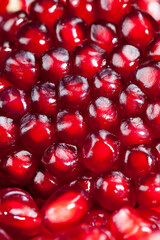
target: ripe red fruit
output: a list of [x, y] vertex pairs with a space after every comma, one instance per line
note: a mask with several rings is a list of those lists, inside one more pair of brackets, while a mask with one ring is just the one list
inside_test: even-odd
[[118, 44], [118, 37], [117, 30], [115, 25], [104, 20], [102, 21], [98, 21], [92, 24], [91, 23], [89, 37], [91, 41], [107, 51], [107, 53], [110, 53], [113, 48]]
[[93, 95], [96, 96], [102, 96], [112, 98], [118, 97], [119, 94], [122, 88], [123, 83], [121, 75], [113, 70], [110, 66], [107, 66], [107, 67], [97, 72], [94, 76], [91, 82], [92, 86]]
[[124, 87], [119, 96], [119, 102], [121, 110], [120, 110], [122, 115], [127, 116], [135, 116], [142, 113], [146, 110], [148, 101], [148, 99], [145, 93], [142, 92], [140, 88], [136, 85], [132, 83], [131, 83], [128, 85], [124, 86]]
[[83, 146], [83, 160], [86, 167], [90, 170], [96, 173], [99, 173], [109, 171], [117, 168], [118, 161], [120, 149], [120, 142], [117, 138], [116, 136], [105, 130], [94, 130], [96, 131], [90, 133], [87, 137], [85, 142]]
[[13, 50], [13, 47], [10, 42], [6, 41], [2, 41], [1, 43], [0, 41], [0, 60], [1, 58], [0, 65], [0, 71], [2, 72], [4, 68], [5, 64], [5, 61], [6, 59], [10, 54]]
[[48, 119], [46, 115], [32, 114], [27, 113], [21, 120], [20, 127], [20, 134], [23, 144], [28, 150], [37, 155], [39, 155], [43, 154], [44, 150], [53, 142], [54, 136], [54, 130], [52, 125], [50, 119]]
[[58, 107], [57, 97], [55, 84], [53, 83], [47, 82], [41, 83], [43, 82], [38, 82], [38, 83], [34, 85], [31, 91], [31, 104], [33, 108], [37, 113], [44, 114], [48, 116], [53, 116], [57, 113]]
[[48, 199], [44, 206], [43, 211], [44, 218], [44, 222], [47, 228], [48, 228], [52, 231], [63, 230], [67, 228], [72, 228], [79, 223], [80, 223], [88, 211], [90, 207], [90, 200], [86, 192], [82, 189], [77, 187], [72, 187], [66, 186], [61, 188]]
[[139, 182], [138, 187], [137, 200], [140, 206], [146, 207], [149, 208], [153, 208], [160, 207], [160, 187], [159, 189], [160, 181], [160, 174], [156, 173], [151, 173], [147, 175], [142, 177]]
[[88, 78], [88, 80], [91, 80], [95, 73], [103, 68], [107, 65], [107, 58], [105, 50], [99, 47], [98, 45], [94, 44], [84, 44], [86, 45], [81, 45], [75, 48], [74, 53], [73, 65], [76, 72], [78, 74]]
[[69, 11], [71, 15], [80, 17], [80, 18], [84, 19], [87, 23], [87, 24], [91, 24], [93, 22], [97, 19], [96, 2], [93, 0], [78, 0], [76, 1], [72, 0], [68, 0], [67, 3], [68, 11]]
[[28, 110], [29, 112], [29, 101], [24, 92], [25, 91], [19, 90], [13, 86], [12, 86], [4, 89], [4, 90], [0, 92], [0, 112], [5, 115], [14, 119], [20, 119]]
[[29, 7], [29, 14], [31, 18], [32, 19], [36, 21], [36, 20], [42, 22], [48, 27], [50, 31], [53, 31], [53, 25], [57, 19], [63, 15], [65, 11], [62, 2], [59, 0], [36, 0], [31, 3]]
[[99, 17], [100, 19], [104, 19], [110, 22], [112, 22], [118, 24], [121, 18], [130, 10], [131, 6], [131, 1], [129, 0], [121, 0], [123, 1], [117, 0], [98, 0], [98, 11]]
[[38, 81], [39, 69], [37, 61], [34, 54], [30, 52], [22, 50], [16, 50], [9, 55], [5, 62], [5, 64], [4, 73], [6, 78], [17, 87], [27, 91], [30, 90], [33, 85]]
[[124, 206], [128, 205], [134, 207], [134, 206], [136, 202], [135, 187], [132, 181], [127, 177], [120, 172], [112, 171], [113, 172], [106, 173], [97, 178], [95, 182], [95, 197], [98, 202], [100, 206], [110, 211], [114, 211], [119, 209]]
[[5, 178], [12, 183], [19, 185], [26, 184], [28, 184], [34, 175], [39, 164], [37, 159], [29, 152], [25, 150], [18, 150], [20, 151], [15, 151], [4, 157], [0, 160], [0, 164], [1, 172], [3, 173], [4, 177]]
[[38, 209], [34, 201], [30, 195], [26, 192], [25, 191], [18, 188], [4, 188], [4, 189], [0, 191], [0, 199], [1, 203], [0, 208], [0, 224], [10, 231], [17, 234], [21, 234], [25, 236], [33, 236], [39, 232], [40, 230], [41, 222], [42, 220]]
[[69, 53], [66, 49], [59, 47], [55, 48], [52, 48], [45, 52], [43, 54], [40, 60], [40, 62], [41, 76], [44, 81], [49, 81], [55, 83], [55, 84], [58, 83], [61, 78], [71, 73], [71, 69], [72, 65], [71, 66], [71, 61]]
[[5, 78], [0, 75], [0, 92], [4, 89], [10, 86], [12, 86], [12, 84], [5, 79], [7, 78]]
[[8, 234], [6, 231], [1, 228], [0, 229], [0, 239], [3, 240], [12, 240], [12, 239]]
[[88, 106], [88, 119], [92, 128], [95, 129], [95, 125], [97, 129], [105, 129], [109, 131], [113, 131], [116, 126], [117, 126], [119, 118], [118, 114], [118, 110], [114, 102], [108, 98], [103, 97], [99, 97], [92, 101]]
[[146, 12], [135, 9], [134, 9], [124, 16], [124, 17], [121, 22], [120, 27], [120, 33], [123, 39], [130, 44], [131, 44], [139, 48], [144, 51], [146, 46], [154, 37], [159, 27], [157, 22], [148, 14]]
[[[65, 181], [70, 180], [77, 177], [77, 176], [79, 172], [80, 164], [80, 155], [76, 146], [64, 143], [60, 143], [58, 144], [54, 144], [49, 147], [45, 152], [42, 158], [42, 163], [44, 166], [48, 171], [50, 173], [61, 181]], [[54, 158], [54, 162], [53, 160]]]
[[56, 133], [59, 139], [60, 139], [67, 143], [71, 144], [75, 144], [82, 145], [85, 138], [88, 132], [87, 126], [85, 120], [83, 116], [79, 111], [69, 110], [62, 110], [64, 111], [60, 111], [57, 115], [55, 129], [56, 127]]
[[111, 65], [115, 71], [121, 74], [121, 75], [125, 81], [126, 82], [132, 81], [133, 79], [135, 69], [139, 66], [141, 59], [141, 54], [139, 50], [139, 49], [132, 45], [126, 44], [122, 44], [124, 45], [119, 45], [118, 47], [114, 48], [111, 54], [110, 61]]
[[47, 171], [44, 169], [42, 168], [38, 170], [35, 175], [32, 179], [32, 180], [28, 186], [29, 190], [33, 195], [33, 196], [38, 197], [44, 199], [48, 199], [53, 192], [59, 187], [59, 181]]
[[67, 108], [78, 109], [84, 109], [85, 105], [86, 107], [88, 103], [90, 98], [90, 87], [88, 81], [85, 77], [78, 75], [68, 75], [61, 79], [60, 80], [58, 86], [58, 97], [60, 101], [61, 105]]
[[38, 57], [40, 57], [42, 53], [43, 53], [51, 47], [52, 45], [50, 37], [49, 32], [45, 25], [39, 22], [29, 21], [27, 22], [21, 26], [17, 32], [16, 37], [16, 44], [17, 48], [32, 52], [33, 53]]
[[122, 144], [126, 146], [130, 145], [145, 144], [150, 144], [152, 141], [152, 135], [151, 131], [148, 126], [141, 117], [135, 117], [133, 118], [129, 118], [125, 119], [121, 122], [120, 127], [119, 136], [122, 143]]
[[57, 20], [54, 26], [54, 32], [56, 40], [58, 45], [65, 48], [70, 51], [71, 51], [77, 46], [86, 42], [87, 34], [87, 26], [84, 20], [80, 18], [76, 17], [62, 17]]
[[155, 60], [160, 61], [160, 34], [158, 35], [151, 41], [147, 47], [147, 53], [148, 57]]
[[156, 61], [148, 61], [150, 62], [146, 62], [140, 65], [135, 72], [135, 82], [142, 90], [145, 93], [153, 100], [154, 98], [158, 98], [160, 94], [160, 62]]
[[125, 174], [133, 179], [137, 179], [142, 176], [156, 170], [156, 169], [158, 165], [158, 161], [155, 149], [146, 145], [136, 145], [138, 146], [129, 147], [125, 149], [123, 154], [122, 157], [122, 161], [121, 163], [123, 167]]

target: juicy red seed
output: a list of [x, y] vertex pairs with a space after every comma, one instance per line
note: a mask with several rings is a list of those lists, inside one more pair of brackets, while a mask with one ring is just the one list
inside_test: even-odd
[[86, 107], [88, 103], [90, 98], [90, 90], [88, 81], [85, 77], [78, 75], [68, 75], [61, 79], [60, 80], [58, 86], [58, 96], [62, 106], [69, 108], [78, 109], [84, 109], [85, 105]]
[[[124, 17], [121, 22], [120, 27], [120, 33], [123, 39], [130, 44], [131, 44], [141, 49], [141, 50], [145, 50], [146, 45], [150, 42], [155, 35], [158, 30], [159, 27], [157, 22], [148, 14], [145, 12], [138, 10], [136, 10], [134, 9], [126, 15]], [[138, 29], [137, 27], [138, 25]]]
[[42, 198], [43, 199], [48, 199], [53, 192], [59, 187], [59, 181], [47, 171], [46, 170], [42, 168], [43, 169], [38, 170], [32, 180], [28, 186], [28, 187], [30, 191], [33, 195], [33, 196]]
[[41, 58], [40, 67], [41, 69], [42, 79], [46, 81], [46, 80], [54, 83], [58, 83], [61, 78], [71, 73], [72, 66], [70, 57], [69, 53], [66, 49], [59, 47], [51, 49], [52, 48], [45, 52], [44, 53]]
[[11, 86], [13, 85], [9, 82], [7, 80], [3, 75], [3, 78], [0, 74], [0, 92], [4, 89]]
[[123, 84], [121, 75], [113, 70], [110, 66], [107, 66], [107, 67], [97, 72], [94, 76], [91, 83], [92, 85], [93, 96], [102, 96], [112, 98], [114, 98], [118, 96], [122, 88], [122, 84]]
[[0, 155], [3, 155], [15, 146], [17, 142], [18, 138], [18, 131], [17, 127], [11, 118], [3, 117], [5, 116], [0, 116], [0, 137], [1, 135], [0, 142]]
[[[76, 178], [78, 174], [80, 165], [80, 155], [76, 146], [64, 143], [60, 143], [58, 144], [54, 144], [49, 147], [45, 152], [42, 158], [42, 163], [44, 166], [52, 175], [53, 176], [57, 177], [58, 179], [62, 181], [74, 178]], [[53, 161], [54, 158], [54, 163]]]
[[144, 175], [156, 170], [156, 169], [158, 165], [158, 161], [155, 149], [146, 145], [137, 145], [139, 146], [128, 147], [128, 148], [124, 150], [124, 152], [122, 156], [122, 161], [121, 163], [123, 167], [125, 174], [132, 178], [132, 179], [136, 179]]
[[37, 20], [44, 23], [49, 29], [51, 31], [52, 31], [53, 25], [57, 19], [63, 15], [64, 13], [64, 7], [61, 1], [59, 0], [37, 0], [32, 2], [29, 8], [29, 14], [32, 19], [36, 21]]
[[107, 58], [105, 50], [99, 47], [98, 45], [94, 44], [86, 44], [84, 45], [78, 46], [74, 51], [74, 56], [73, 63], [74, 69], [76, 72], [78, 74], [88, 78], [90, 81], [92, 77], [93, 77], [95, 73], [103, 68], [107, 65]]
[[144, 94], [138, 86], [132, 83], [129, 83], [131, 84], [125, 86], [121, 92], [119, 96], [119, 102], [121, 110], [121, 113], [125, 116], [130, 115], [136, 115], [141, 113], [145, 111], [147, 107], [148, 100], [146, 94]]
[[[52, 231], [54, 231], [58, 229], [62, 230], [67, 228], [71, 228], [75, 226], [76, 224], [80, 223], [88, 211], [90, 207], [90, 200], [87, 194], [83, 189], [75, 187], [70, 187], [66, 186], [61, 188], [48, 199], [44, 206], [43, 211], [44, 219], [46, 227], [50, 229]], [[69, 207], [73, 205], [75, 206], [73, 207]]]
[[56, 88], [54, 83], [47, 82], [43, 83], [39, 82], [40, 83], [35, 84], [32, 89], [31, 92], [31, 103], [33, 108], [37, 113], [44, 114], [48, 116], [53, 116], [56, 114], [58, 107], [57, 97], [56, 92]]
[[147, 54], [149, 57], [150, 58], [155, 60], [160, 61], [160, 34], [158, 35], [151, 41], [147, 47]]
[[121, 45], [115, 48], [114, 49], [111, 54], [111, 59], [110, 61], [112, 66], [114, 70], [121, 74], [121, 75], [125, 81], [126, 82], [128, 82], [132, 80], [133, 78], [133, 74], [135, 70], [139, 65], [141, 58], [141, 54], [139, 50], [139, 49], [132, 45], [123, 44], [125, 45]]
[[120, 239], [125, 239], [129, 240], [130, 239], [146, 239], [146, 236], [152, 233], [157, 227], [154, 223], [141, 217], [136, 210], [130, 207], [123, 207], [118, 211], [112, 214], [110, 221], [110, 228], [113, 235], [116, 239], [120, 237], [122, 238]]
[[141, 216], [147, 220], [148, 220], [154, 223], [158, 226], [159, 229], [160, 226], [160, 214], [157, 212], [151, 209], [146, 208], [148, 209], [145, 208], [145, 207], [139, 207], [137, 210], [137, 211]]
[[88, 118], [93, 129], [95, 129], [95, 126], [100, 129], [104, 129], [112, 131], [117, 126], [119, 118], [118, 114], [118, 110], [113, 102], [108, 98], [103, 97], [99, 97], [91, 102], [88, 107]]
[[70, 51], [71, 51], [77, 46], [81, 44], [85, 43], [87, 35], [87, 26], [84, 20], [80, 18], [76, 17], [61, 17], [63, 18], [59, 18], [55, 24], [54, 29], [54, 31], [56, 39], [58, 45], [65, 48]]
[[37, 22], [32, 21], [28, 21], [20, 27], [16, 35], [16, 46], [21, 49], [32, 52], [38, 57], [40, 57], [42, 53], [49, 49], [52, 45], [48, 30], [44, 24]]
[[36, 59], [34, 54], [30, 52], [22, 50], [17, 50], [13, 52], [12, 52], [10, 56], [6, 59], [5, 64], [4, 73], [7, 79], [17, 87], [27, 91], [31, 89], [32, 85], [33, 85], [38, 81], [39, 69]]
[[6, 59], [10, 54], [13, 50], [13, 47], [10, 42], [6, 41], [2, 41], [4, 42], [0, 42], [0, 60], [1, 58], [0, 65], [0, 71], [2, 72], [4, 68], [5, 64], [5, 61]]
[[110, 22], [112, 22], [118, 24], [120, 20], [131, 8], [131, 1], [129, 0], [122, 0], [124, 1], [116, 0], [107, 1], [105, 0], [99, 0], [97, 1], [98, 5], [98, 11], [99, 17], [100, 19], [104, 19]]
[[90, 133], [87, 137], [85, 142], [83, 146], [83, 160], [86, 167], [90, 170], [96, 173], [99, 173], [109, 171], [117, 168], [119, 154], [120, 148], [120, 143], [116, 136], [110, 133], [105, 130], [97, 130], [95, 131]]
[[66, 110], [62, 110], [64, 111], [60, 111], [57, 115], [56, 122], [56, 129], [57, 135], [60, 139], [65, 141], [66, 143], [82, 145], [88, 131], [85, 120], [82, 114], [81, 115], [79, 111]]
[[[156, 61], [152, 61], [150, 62], [146, 62], [140, 65], [135, 72], [135, 83], [141, 88], [143, 92], [145, 92], [151, 99], [158, 98], [160, 93], [160, 62]], [[152, 78], [152, 82], [151, 80]]]
[[9, 15], [2, 24], [1, 29], [2, 27], [2, 33], [5, 40], [8, 40], [13, 42], [14, 43], [15, 36], [19, 28], [25, 23], [29, 20], [29, 18], [26, 12], [22, 11], [17, 11], [19, 12], [14, 12]]
[[119, 136], [122, 143], [122, 144], [126, 146], [130, 145], [145, 144], [150, 144], [152, 141], [152, 135], [151, 131], [148, 126], [141, 117], [135, 117], [133, 118], [129, 118], [125, 119], [121, 122], [120, 127]]
[[12, 239], [8, 234], [6, 231], [1, 228], [0, 229], [0, 239], [3, 240], [12, 240]]
[[106, 227], [108, 221], [111, 215], [111, 213], [110, 212], [100, 208], [96, 208], [94, 209], [93, 207], [93, 209], [89, 211], [84, 220], [85, 222], [94, 227]]
[[153, 17], [156, 21], [160, 23], [160, 13], [159, 15], [160, 9], [160, 4], [159, 0], [149, 0], [151, 1], [145, 0], [139, 0], [137, 1], [137, 0], [135, 1], [139, 8], [145, 11]]
[[151, 173], [141, 178], [138, 185], [137, 202], [138, 200], [139, 205], [144, 207], [151, 208], [160, 207], [160, 191], [159, 187], [160, 183], [160, 174], [156, 173]]
[[93, 22], [97, 19], [96, 2], [93, 0], [87, 0], [83, 1], [81, 0], [77, 0], [76, 2], [73, 0], [68, 0], [67, 3], [68, 10], [72, 16], [77, 16], [83, 19], [88, 23], [86, 24], [91, 24]]
[[40, 228], [41, 222], [42, 220], [38, 209], [34, 201], [30, 195], [28, 193], [21, 189], [17, 188], [6, 188], [0, 191], [0, 193], [1, 206], [0, 207], [0, 224], [6, 228], [13, 233], [25, 235], [23, 236], [33, 236], [38, 233]]
[[11, 118], [16, 119], [20, 119], [29, 109], [29, 101], [22, 90], [18, 90], [18, 89], [12, 86], [4, 89], [4, 90], [0, 92], [0, 112]]
[[107, 51], [107, 53], [110, 53], [113, 48], [118, 44], [118, 37], [116, 27], [114, 24], [110, 23], [107, 22], [103, 20], [104, 21], [98, 21], [90, 26], [90, 33], [89, 37], [91, 41]]
[[2, 172], [7, 180], [13, 183], [20, 185], [24, 184], [28, 184], [34, 175], [36, 171], [38, 164], [38, 162], [36, 158], [29, 152], [25, 150], [19, 150], [21, 151], [16, 151], [12, 153], [11, 153], [0, 160], [0, 167]]
[[134, 206], [136, 201], [135, 197], [135, 187], [129, 178], [128, 178], [120, 172], [110, 172], [98, 177], [97, 178], [95, 184], [95, 195], [96, 199], [100, 205], [101, 206], [106, 209], [110, 211], [114, 211], [121, 208], [121, 207], [126, 205], [133, 206]]
[[44, 151], [52, 142], [54, 138], [54, 130], [50, 120], [46, 115], [32, 114], [27, 113], [21, 120], [20, 127], [20, 133], [21, 139], [25, 147], [30, 151], [38, 155], [40, 154], [41, 155]]
[[146, 115], [148, 122], [148, 123], [152, 128], [153, 132], [154, 130], [154, 135], [158, 137], [160, 132], [160, 125], [159, 127], [160, 119], [160, 101], [156, 101], [154, 102], [149, 104], [146, 110]]

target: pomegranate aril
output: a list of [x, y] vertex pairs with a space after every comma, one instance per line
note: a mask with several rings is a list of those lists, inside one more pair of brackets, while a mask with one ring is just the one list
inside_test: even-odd
[[150, 62], [146, 62], [140, 65], [135, 72], [135, 83], [140, 87], [142, 91], [148, 95], [152, 100], [159, 97], [160, 93], [160, 62], [158, 61], [148, 61]]
[[137, 200], [140, 206], [141, 206], [149, 208], [153, 208], [160, 207], [160, 190], [159, 186], [160, 184], [160, 174], [158, 173], [150, 173], [150, 174], [143, 176], [139, 181], [138, 185]]
[[77, 17], [73, 17], [67, 16], [69, 17], [63, 17], [58, 19], [55, 24], [54, 27], [54, 33], [57, 44], [58, 45], [65, 48], [70, 51], [71, 51], [77, 46], [86, 42], [87, 36], [87, 25], [83, 19]]
[[5, 64], [5, 62], [6, 58], [10, 55], [13, 50], [13, 47], [10, 42], [6, 41], [2, 41], [1, 43], [0, 41], [0, 71], [2, 72], [4, 68]]
[[3, 91], [0, 92], [0, 112], [5, 115], [14, 119], [20, 119], [28, 110], [29, 112], [29, 100], [25, 95], [25, 93], [21, 90], [19, 90], [13, 86], [5, 88]]
[[105, 130], [95, 130], [89, 134], [86, 139], [83, 146], [83, 160], [86, 167], [90, 170], [96, 173], [100, 173], [116, 169], [118, 165], [119, 156], [120, 148], [120, 142], [117, 138], [116, 136]]
[[148, 125], [151, 126], [151, 127], [153, 131], [155, 136], [159, 137], [160, 129], [160, 101], [158, 100], [159, 101], [154, 101], [154, 102], [149, 104], [146, 110], [146, 116], [148, 121]]
[[158, 32], [159, 28], [159, 26], [158, 24], [150, 15], [143, 11], [135, 9], [134, 9], [125, 15], [120, 24], [120, 33], [122, 38], [127, 42], [139, 48], [143, 51], [144, 51], [146, 46], [155, 36], [156, 32]]
[[158, 34], [149, 44], [146, 49], [147, 53], [147, 56], [152, 59], [159, 61], [160, 61], [160, 34]]
[[56, 115], [58, 108], [58, 104], [56, 91], [56, 87], [54, 83], [47, 82], [41, 83], [43, 82], [38, 82], [38, 83], [34, 85], [31, 91], [31, 104], [35, 112], [46, 115], [52, 117], [55, 115]]
[[124, 146], [133, 145], [144, 144], [148, 144], [152, 143], [153, 137], [152, 138], [152, 133], [150, 129], [143, 119], [139, 117], [135, 117], [133, 118], [129, 118], [125, 119], [121, 122], [120, 127], [119, 135], [121, 142]]
[[1, 228], [0, 229], [0, 239], [3, 240], [12, 240], [12, 239], [8, 234], [6, 231]]
[[148, 101], [148, 99], [145, 93], [142, 92], [140, 88], [136, 85], [132, 83], [131, 83], [128, 85], [124, 86], [124, 87], [121, 92], [119, 96], [119, 103], [121, 110], [120, 109], [122, 116], [135, 116], [142, 113], [146, 110]]
[[30, 195], [28, 193], [21, 189], [17, 188], [6, 188], [0, 191], [0, 199], [1, 203], [0, 208], [0, 224], [13, 233], [21, 234], [25, 236], [33, 236], [37, 234], [40, 230], [41, 223], [42, 221], [39, 210], [38, 209], [34, 201]]
[[59, 0], [36, 0], [31, 3], [29, 7], [29, 14], [31, 18], [32, 19], [36, 21], [36, 20], [42, 22], [48, 27], [51, 32], [53, 31], [53, 25], [57, 19], [63, 15], [65, 11], [62, 2]]
[[117, 126], [119, 118], [118, 114], [118, 110], [113, 101], [108, 98], [103, 97], [99, 97], [91, 102], [88, 107], [88, 117], [90, 124], [93, 129], [95, 129], [95, 125], [97, 129], [105, 129], [111, 131], [113, 131], [116, 126]]
[[76, 2], [73, 0], [67, 0], [67, 6], [69, 13], [73, 16], [77, 16], [83, 19], [88, 23], [86, 24], [91, 24], [93, 22], [97, 19], [96, 2], [93, 0], [77, 0]]
[[[66, 181], [70, 179], [76, 178], [79, 173], [80, 163], [81, 157], [76, 146], [64, 143], [58, 143], [60, 144], [55, 144], [50, 146], [45, 152], [42, 158], [42, 163], [44, 166], [49, 172], [53, 176], [57, 177], [60, 181]], [[54, 158], [54, 162], [53, 160]]]
[[121, 19], [126, 13], [130, 11], [131, 7], [131, 0], [121, 0], [99, 0], [97, 1], [98, 5], [98, 11], [99, 17], [100, 19], [104, 19], [110, 22], [112, 22], [118, 24]]
[[126, 175], [136, 180], [144, 175], [156, 170], [156, 169], [158, 165], [158, 160], [157, 156], [156, 151], [154, 148], [147, 145], [136, 145], [138, 146], [129, 147], [125, 149], [122, 156], [121, 155], [122, 159], [121, 163], [124, 171]]
[[91, 79], [97, 71], [101, 70], [103, 68], [107, 65], [107, 56], [105, 50], [99, 47], [98, 45], [94, 44], [90, 43], [92, 44], [79, 45], [81, 46], [76, 47], [74, 51], [73, 66], [76, 73], [85, 77], [87, 77], [91, 82]]
[[28, 14], [27, 13], [23, 11], [18, 11], [20, 12], [14, 12], [7, 17], [7, 19], [5, 19], [4, 23], [2, 23], [1, 29], [3, 38], [6, 40], [12, 41], [14, 45], [14, 42], [15, 36], [19, 28], [25, 23], [29, 20]]
[[67, 143], [71, 144], [75, 144], [82, 145], [85, 138], [88, 132], [88, 131], [84, 116], [78, 111], [70, 110], [65, 110], [58, 112], [56, 120], [56, 127], [55, 125], [57, 137]]
[[92, 86], [92, 91], [94, 96], [103, 96], [111, 98], [117, 98], [122, 88], [123, 82], [121, 75], [113, 70], [110, 66], [107, 66], [107, 67], [97, 72], [94, 76], [91, 82]]
[[78, 75], [68, 75], [61, 79], [60, 80], [58, 86], [58, 97], [62, 106], [67, 108], [80, 109], [84, 109], [87, 105], [90, 99], [90, 87], [88, 81], [85, 77]]
[[28, 187], [29, 191], [33, 194], [33, 196], [42, 198], [43, 199], [48, 199], [53, 192], [59, 187], [59, 181], [47, 171], [46, 170], [42, 168], [43, 169], [38, 170], [32, 180], [29, 184]]
[[20, 151], [15, 151], [4, 157], [0, 160], [0, 167], [1, 171], [5, 178], [12, 183], [19, 185], [28, 184], [34, 175], [36, 171], [39, 164], [37, 159], [29, 152], [25, 150], [18, 150]]
[[5, 63], [4, 74], [7, 80], [8, 80], [17, 87], [19, 88], [27, 91], [31, 89], [32, 85], [33, 85], [38, 81], [39, 69], [37, 61], [34, 54], [30, 52], [22, 50], [16, 50], [12, 52], [6, 60]]
[[125, 81], [126, 82], [132, 81], [134, 76], [133, 74], [135, 70], [139, 65], [141, 60], [141, 54], [139, 50], [139, 49], [132, 45], [126, 44], [122, 45], [121, 45], [113, 49], [113, 50], [110, 57], [110, 61], [111, 65], [116, 72], [120, 73], [123, 78]]
[[143, 207], [140, 207], [136, 209], [139, 214], [144, 218], [147, 220], [151, 221], [152, 222], [156, 224], [154, 225], [157, 225], [160, 230], [160, 213], [158, 213], [155, 211], [154, 210]]
[[51, 46], [52, 48], [52, 43], [50, 37], [49, 32], [46, 26], [40, 22], [28, 21], [21, 26], [17, 32], [15, 40], [15, 44], [17, 48], [32, 52], [33, 53], [38, 57], [40, 57], [42, 53], [49, 49]]
[[54, 232], [58, 230], [63, 230], [67, 228], [71, 228], [81, 222], [88, 211], [90, 207], [90, 200], [87, 194], [83, 189], [77, 187], [71, 186], [73, 187], [66, 186], [61, 188], [48, 199], [44, 206], [43, 211], [44, 218], [44, 222], [47, 228]]
[[107, 53], [110, 53], [113, 48], [118, 44], [118, 37], [117, 30], [115, 25], [111, 23], [109, 23], [104, 20], [102, 21], [98, 21], [92, 24], [91, 23], [89, 37], [91, 41], [107, 51]]
[[12, 86], [12, 84], [10, 82], [9, 83], [5, 77], [0, 75], [0, 92], [4, 89], [8, 87]]
[[143, 239], [157, 229], [157, 226], [153, 223], [150, 221], [145, 219], [138, 214], [135, 209], [134, 209], [130, 207], [124, 207], [122, 208], [116, 212], [115, 211], [111, 217], [109, 225], [110, 225], [110, 229], [113, 235], [116, 239], [120, 239], [120, 240], [124, 239], [129, 240], [138, 240], [142, 238]]
[[95, 197], [98, 202], [100, 206], [110, 211], [114, 211], [119, 209], [124, 206], [128, 205], [134, 207], [136, 200], [135, 191], [135, 187], [132, 181], [127, 177], [120, 172], [112, 171], [113, 172], [106, 173], [98, 177], [97, 178], [95, 182]]
[[26, 148], [28, 150], [37, 155], [39, 155], [43, 154], [44, 150], [53, 142], [55, 136], [54, 135], [54, 129], [50, 119], [45, 115], [34, 114], [30, 114], [28, 113], [21, 119], [20, 128], [20, 134], [22, 142]]
[[43, 54], [40, 60], [40, 67], [42, 76], [41, 76], [44, 81], [49, 81], [55, 83], [55, 84], [58, 83], [61, 78], [71, 73], [72, 66], [70, 57], [69, 53], [66, 49], [59, 47], [55, 48], [52, 48], [45, 52]]

